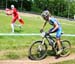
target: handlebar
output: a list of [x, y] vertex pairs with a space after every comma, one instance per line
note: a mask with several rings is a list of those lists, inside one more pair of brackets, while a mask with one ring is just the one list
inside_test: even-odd
[[[48, 33], [44, 32], [44, 30], [41, 30], [40, 32], [42, 37], [44, 37], [46, 35], [51, 35]], [[63, 35], [65, 33], [63, 32], [60, 34]]]

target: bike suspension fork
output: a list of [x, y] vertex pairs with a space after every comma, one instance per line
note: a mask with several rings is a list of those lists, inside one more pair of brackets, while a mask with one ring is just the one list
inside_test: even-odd
[[45, 38], [42, 38], [42, 46], [45, 42]]

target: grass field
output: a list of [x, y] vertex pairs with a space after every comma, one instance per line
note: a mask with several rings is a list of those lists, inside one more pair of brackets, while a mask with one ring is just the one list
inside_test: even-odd
[[[3, 59], [20, 59], [24, 58], [28, 56], [28, 51], [29, 47], [33, 41], [39, 40], [42, 38], [39, 36], [0, 36], [0, 57], [1, 61]], [[21, 33], [19, 34], [28, 33], [41, 33], [39, 31], [42, 26], [43, 22], [43, 19], [39, 17], [41, 16], [33, 17], [35, 16], [33, 16], [22, 16], [23, 20], [25, 21], [25, 25], [23, 27], [21, 31], [20, 30], [18, 27], [15, 27], [15, 33]], [[11, 16], [6, 16], [4, 13], [0, 13], [0, 33], [11, 33], [11, 29], [10, 25], [11, 21]], [[62, 26], [63, 30], [64, 33], [69, 34], [75, 34], [75, 22], [73, 21], [70, 22], [69, 20], [57, 18], [60, 22]], [[65, 38], [63, 35], [62, 39], [68, 39], [74, 47], [75, 45], [75, 37], [72, 37], [68, 36], [70, 37], [65, 36]], [[45, 28], [46, 32], [51, 26], [48, 24], [46, 25], [48, 26]], [[72, 53], [75, 53], [75, 51], [73, 47], [72, 49]], [[20, 22], [17, 21], [16, 23], [18, 24]]]

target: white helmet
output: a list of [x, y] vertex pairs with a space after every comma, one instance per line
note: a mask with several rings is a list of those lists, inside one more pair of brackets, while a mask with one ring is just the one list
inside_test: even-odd
[[48, 10], [46, 10], [42, 12], [41, 15], [43, 17], [49, 16], [50, 14]]
[[14, 8], [14, 5], [11, 5], [11, 8]]

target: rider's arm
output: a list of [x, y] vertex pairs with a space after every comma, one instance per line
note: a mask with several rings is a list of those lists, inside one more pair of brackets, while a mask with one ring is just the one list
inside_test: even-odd
[[59, 27], [57, 23], [55, 21], [54, 24], [54, 29], [50, 32], [53, 32]]
[[47, 22], [48, 21], [45, 21], [42, 28], [43, 30], [45, 26], [46, 26]]
[[12, 15], [13, 13], [13, 11], [11, 9], [9, 14]]

